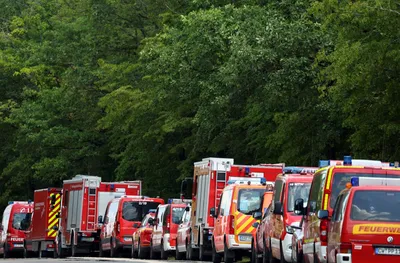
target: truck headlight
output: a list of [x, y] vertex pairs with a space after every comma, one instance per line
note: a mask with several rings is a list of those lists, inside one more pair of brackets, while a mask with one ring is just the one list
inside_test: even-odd
[[289, 234], [293, 234], [294, 232], [294, 228], [293, 228], [290, 226], [286, 226], [286, 232]]

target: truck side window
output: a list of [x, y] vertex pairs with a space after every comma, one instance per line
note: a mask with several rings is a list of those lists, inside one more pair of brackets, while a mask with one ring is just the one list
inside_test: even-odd
[[307, 210], [307, 213], [315, 213], [319, 210], [321, 209], [321, 204], [322, 200], [323, 190], [325, 183], [326, 174], [326, 170], [324, 170], [324, 171], [316, 173], [313, 180], [310, 191]]
[[225, 205], [226, 201], [227, 192], [223, 192], [221, 196], [221, 200], [219, 206], [217, 215], [219, 215], [223, 216], [224, 214]]
[[224, 216], [226, 216], [230, 214], [231, 203], [233, 190], [229, 190], [228, 192], [227, 190], [226, 196], [226, 200], [224, 210]]
[[332, 221], [337, 222], [339, 221], [341, 211], [340, 208], [341, 205], [343, 200], [343, 195], [340, 195], [338, 198], [333, 211], [332, 217]]
[[281, 196], [283, 188], [283, 182], [281, 180], [277, 180], [279, 181], [276, 181], [274, 191], [274, 202], [281, 201]]

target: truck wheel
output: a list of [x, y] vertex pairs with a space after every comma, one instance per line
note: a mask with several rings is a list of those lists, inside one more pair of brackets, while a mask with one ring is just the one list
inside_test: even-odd
[[269, 254], [264, 240], [263, 245], [263, 252], [262, 263], [268, 263], [269, 261]]
[[104, 257], [104, 251], [102, 245], [102, 240], [100, 240], [99, 245], [99, 257]]
[[271, 240], [270, 243], [270, 250], [268, 250], [269, 259], [269, 263], [277, 263], [278, 261], [277, 259], [273, 257], [272, 249]]
[[72, 235], [71, 238], [71, 257], [76, 257], [77, 253], [76, 248], [74, 237], [74, 235]]
[[60, 233], [58, 236], [58, 243], [56, 248], [56, 252], [58, 253], [56, 253], [58, 258], [63, 258], [65, 257], [62, 246], [62, 237]]
[[178, 245], [178, 239], [176, 239], [176, 248], [175, 253], [176, 251], [175, 255], [175, 259], [177, 260], [181, 260], [183, 259], [183, 255], [182, 254], [184, 253], [179, 252]]
[[217, 254], [214, 243], [212, 245], [212, 262], [215, 263], [220, 263], [221, 261], [221, 256], [218, 252]]
[[251, 263], [258, 263], [258, 261], [257, 258], [258, 260], [257, 254], [255, 248], [254, 240], [252, 240], [251, 251]]
[[138, 258], [142, 259], [146, 259], [147, 255], [143, 249], [140, 244], [140, 239], [138, 242], [138, 253], [137, 251]]
[[168, 258], [168, 251], [165, 251], [164, 248], [163, 239], [161, 242], [161, 255], [160, 255], [162, 260], [167, 260]]
[[111, 238], [110, 245], [110, 257], [112, 258], [119, 257], [119, 252], [117, 247], [116, 240], [113, 238]]
[[153, 244], [151, 242], [150, 249], [150, 259], [157, 259], [157, 256], [155, 251], [154, 250]]
[[8, 258], [10, 257], [10, 253], [7, 242], [4, 244], [4, 250], [3, 248], [4, 253], [3, 254], [3, 258]]
[[202, 261], [206, 261], [210, 259], [205, 254], [205, 252], [204, 245], [200, 245], [199, 248], [199, 260]]
[[132, 238], [131, 252], [131, 257], [132, 259], [136, 258], [135, 251], [134, 242]]
[[26, 245], [27, 244], [24, 244], [23, 257], [26, 258], [30, 258], [31, 257], [31, 253], [27, 250]]
[[229, 250], [226, 244], [226, 242], [224, 242], [224, 262], [227, 263], [233, 263], [234, 259], [234, 252]]

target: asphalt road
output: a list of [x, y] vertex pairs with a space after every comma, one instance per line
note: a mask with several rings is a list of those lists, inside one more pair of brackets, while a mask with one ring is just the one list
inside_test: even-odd
[[[34, 263], [44, 262], [42, 263], [62, 262], [69, 263], [67, 262], [76, 263], [81, 263], [100, 262], [121, 263], [131, 262], [134, 263], [155, 263], [162, 262], [164, 261], [154, 260], [143, 260], [135, 259], [113, 258], [97, 258], [89, 257], [91, 258], [78, 257], [78, 258], [56, 259], [49, 259], [45, 258], [39, 259], [32, 259], [16, 258], [12, 258], [4, 260], [0, 260], [0, 262], [13, 263], [21, 263], [25, 262]], [[174, 261], [168, 260], [168, 262], [181, 262], [179, 263], [190, 262], [188, 261]]]

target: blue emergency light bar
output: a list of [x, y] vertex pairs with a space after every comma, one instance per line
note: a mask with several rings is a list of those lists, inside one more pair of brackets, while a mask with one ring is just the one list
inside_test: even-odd
[[330, 165], [330, 161], [328, 160], [320, 160], [319, 163], [319, 167], [325, 167]]
[[148, 213], [156, 213], [156, 209], [150, 209], [149, 208]]
[[10, 201], [9, 200], [8, 205], [13, 204], [14, 204], [14, 201]]
[[400, 178], [395, 178], [377, 177], [352, 177], [350, 182], [352, 186], [400, 186]]
[[255, 177], [247, 178], [249, 177], [242, 178], [244, 177], [231, 177], [231, 178], [227, 183], [228, 185], [235, 184], [246, 184], [250, 182], [250, 184], [264, 184], [267, 182], [265, 178], [261, 177], [262, 178]]
[[352, 177], [351, 180], [351, 185], [354, 186], [359, 186], [359, 177]]

